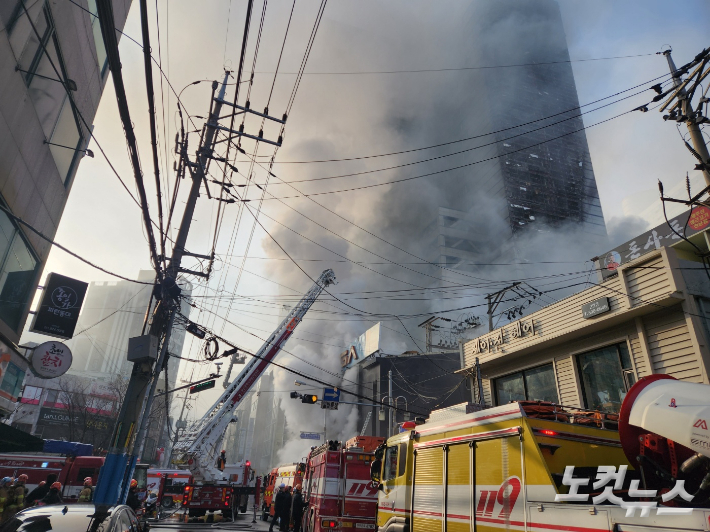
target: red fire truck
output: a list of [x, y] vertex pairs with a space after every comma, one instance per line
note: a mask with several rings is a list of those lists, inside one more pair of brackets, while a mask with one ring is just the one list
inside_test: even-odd
[[384, 442], [384, 438], [365, 436], [356, 436], [345, 443], [330, 441], [312, 450], [307, 460], [304, 490], [304, 501], [307, 505], [304, 513], [303, 532], [331, 532], [346, 529], [376, 530], [376, 521], [378, 486], [370, 479], [370, 465], [374, 458], [374, 450]]
[[183, 494], [185, 485], [193, 483], [193, 478], [189, 471], [177, 469], [148, 469], [147, 474], [147, 490], [153, 493], [160, 498], [159, 504], [165, 509], [169, 509], [178, 506], [182, 503]]
[[262, 506], [262, 520], [266, 521], [270, 515], [273, 519], [274, 513], [273, 498], [277, 487], [283, 484], [290, 486], [302, 485], [306, 466], [305, 463], [292, 463], [272, 469], [271, 473], [264, 478], [264, 484], [265, 488]]
[[[0, 478], [7, 477], [15, 478], [22, 474], [26, 474], [29, 478], [25, 485], [30, 491], [37, 487], [40, 481], [46, 481], [48, 474], [56, 474], [62, 486], [62, 497], [65, 502], [71, 503], [76, 502], [86, 477], [91, 477], [94, 485], [98, 478], [99, 470], [104, 463], [104, 457], [96, 456], [80, 456], [76, 457], [53, 453], [1, 453], [0, 458]], [[139, 490], [145, 490], [147, 465], [137, 465], [134, 475], [139, 484]]]
[[260, 488], [260, 477], [255, 477], [255, 473], [251, 468], [249, 460], [238, 469], [230, 465], [228, 480], [223, 482], [205, 483], [190, 483], [184, 487], [182, 503], [182, 507], [187, 509], [190, 517], [199, 517], [218, 511], [229, 518], [236, 516], [237, 512], [245, 513], [249, 505], [249, 497], [254, 496], [254, 504], [258, 504], [258, 499]]

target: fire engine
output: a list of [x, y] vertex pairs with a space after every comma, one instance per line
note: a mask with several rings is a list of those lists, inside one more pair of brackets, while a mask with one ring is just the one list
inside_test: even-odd
[[375, 522], [378, 484], [370, 479], [371, 463], [374, 459], [374, 450], [384, 442], [384, 438], [364, 436], [356, 436], [345, 443], [330, 441], [312, 450], [308, 456], [303, 494], [305, 504], [303, 527], [304, 532], [315, 532], [330, 531], [334, 529], [351, 529], [374, 530], [376, 526]]
[[[98, 478], [99, 470], [104, 463], [104, 457], [96, 456], [70, 456], [54, 453], [0, 453], [0, 478], [7, 477], [16, 478], [23, 473], [29, 476], [25, 486], [30, 491], [37, 487], [40, 482], [46, 481], [48, 474], [56, 474], [58, 480], [62, 485], [62, 499], [68, 503], [76, 503], [86, 477], [91, 477], [94, 485]], [[139, 483], [139, 489], [144, 488], [145, 484], [147, 465], [137, 465], [134, 476]]]
[[328, 269], [323, 272], [311, 288], [291, 310], [288, 315], [219, 398], [200, 419], [191, 424], [175, 446], [178, 463], [186, 465], [195, 480], [184, 488], [182, 506], [188, 510], [190, 516], [197, 517], [219, 510], [227, 517], [235, 517], [237, 510], [245, 512], [250, 500], [258, 508], [259, 485], [258, 480], [248, 461], [232, 464], [221, 463], [220, 456], [221, 445], [230, 422], [236, 421], [234, 413], [240, 403], [282, 348], [304, 316], [325, 288], [336, 281], [332, 270]]
[[294, 487], [299, 484], [303, 485], [303, 478], [306, 466], [305, 463], [294, 463], [285, 465], [272, 469], [271, 473], [264, 478], [264, 482], [265, 490], [263, 495], [262, 512], [262, 520], [267, 521], [269, 516], [274, 517], [274, 511], [273, 500], [276, 489], [281, 484]]
[[159, 497], [159, 504], [164, 508], [169, 509], [178, 506], [182, 503], [184, 489], [187, 484], [191, 484], [193, 480], [189, 471], [178, 469], [148, 469], [147, 474], [147, 491], [152, 492]]
[[377, 521], [379, 532], [409, 532], [510, 529], [540, 531], [608, 532], [679, 530], [707, 531], [710, 502], [710, 434], [703, 422], [710, 419], [710, 386], [684, 382], [660, 374], [640, 379], [628, 392], [618, 415], [585, 411], [540, 402], [516, 402], [481, 410], [461, 405], [433, 412], [427, 421], [388, 439], [386, 445], [377, 450], [372, 479], [379, 481]]

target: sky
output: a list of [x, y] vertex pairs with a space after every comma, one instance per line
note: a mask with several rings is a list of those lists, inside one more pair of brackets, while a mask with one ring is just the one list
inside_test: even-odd
[[[327, 4], [285, 130], [271, 178], [264, 169], [275, 150], [261, 143], [253, 167], [244, 155], [237, 157], [235, 183], [245, 183], [248, 175], [267, 192], [250, 186], [248, 204], [226, 204], [217, 241], [218, 260], [208, 285], [195, 278], [193, 320], [255, 352], [279, 322], [280, 304], [294, 304], [324, 268], [333, 268], [339, 283], [315, 306], [277, 361], [330, 382], [339, 371], [339, 353], [378, 319], [367, 312], [404, 315], [403, 323], [390, 315], [382, 321], [390, 352], [421, 347], [424, 332], [416, 327], [424, 313], [481, 304], [481, 289], [462, 290], [459, 295], [422, 297], [436, 303], [362, 294], [374, 290], [419, 290], [431, 286], [433, 271], [418, 258], [426, 254], [424, 238], [402, 232], [401, 227], [419, 227], [431, 185], [414, 181], [316, 197], [321, 206], [305, 198], [274, 200], [296, 194], [282, 182], [371, 170], [419, 160], [420, 154], [334, 163], [286, 164], [289, 160], [338, 159], [399, 151], [466, 137], [460, 122], [480, 71], [449, 71], [385, 74], [376, 72], [399, 70], [430, 70], [495, 65], [474, 63], [474, 42], [467, 21], [477, 1], [386, 1], [340, 0]], [[708, 44], [701, 21], [710, 19], [710, 4], [699, 0], [680, 0], [672, 11], [661, 1], [559, 0], [559, 4], [580, 103], [586, 104], [652, 80], [669, 72], [664, 57], [655, 54], [670, 44], [677, 65], [687, 62]], [[682, 189], [686, 171], [699, 188], [701, 180], [674, 124], [664, 122], [657, 111], [630, 113], [585, 131], [612, 247], [661, 222], [656, 181], [663, 180], [667, 190]], [[150, 9], [152, 52], [199, 129], [208, 111], [211, 81], [223, 77], [223, 67], [237, 68], [247, 3], [243, 0], [212, 0], [198, 3], [181, 0], [158, 0]], [[128, 277], [150, 267], [147, 242], [139, 211], [92, 141], [93, 159], [85, 157], [78, 170], [56, 237], [57, 242], [109, 270]], [[286, 0], [268, 1], [255, 66], [253, 60], [263, 3], [256, 0], [245, 62], [246, 79], [254, 66], [255, 78], [249, 96], [252, 107], [279, 117], [285, 112], [320, 4], [302, 0], [294, 4]], [[120, 41], [123, 75], [154, 219], [157, 212], [151, 160], [142, 50], [125, 36]], [[110, 78], [94, 122], [94, 136], [129, 189], [136, 190]], [[155, 70], [155, 89], [165, 97], [157, 107], [162, 176], [173, 187], [173, 141], [179, 126], [175, 97]], [[203, 195], [199, 198], [187, 247], [196, 253], [210, 253], [219, 203]], [[558, 272], [585, 272], [587, 256], [556, 249], [554, 235], [532, 241], [529, 252], [535, 262], [554, 254]], [[413, 175], [417, 168], [297, 185], [308, 192], [336, 190]], [[44, 269], [89, 281], [113, 279], [54, 248]], [[586, 127], [648, 102], [654, 93], [648, 92], [583, 116]], [[359, 428], [353, 415], [345, 409], [332, 417], [332, 427], [345, 437]], [[286, 416], [320, 425], [320, 413], [292, 401]], [[140, 42], [139, 2], [133, 2], [124, 33]], [[275, 393], [290, 392], [294, 375], [277, 370]], [[200, 394], [191, 412], [201, 413], [217, 397], [218, 391]], [[174, 237], [188, 185], [186, 180], [181, 186], [171, 230]], [[183, 357], [200, 358], [202, 345], [189, 334]], [[485, 277], [499, 282], [514, 277], [516, 272], [496, 271]], [[278, 124], [266, 124], [263, 137], [276, 140]], [[197, 364], [195, 379], [215, 369], [211, 364]], [[246, 120], [246, 132], [258, 133], [259, 119]], [[546, 277], [551, 270], [541, 266], [528, 276]], [[551, 280], [540, 279], [535, 288], [555, 287]], [[193, 368], [184, 362], [180, 377], [187, 378]], [[456, 319], [471, 311], [456, 310], [446, 314]], [[189, 152], [194, 153], [198, 135], [191, 134]], [[425, 169], [445, 168], [447, 163], [430, 163]], [[185, 267], [200, 267], [194, 260], [185, 260]], [[229, 85], [226, 98], [231, 101], [234, 87]], [[303, 452], [296, 441], [291, 454]], [[243, 274], [238, 273], [248, 247]], [[242, 104], [249, 85], [241, 87]]]

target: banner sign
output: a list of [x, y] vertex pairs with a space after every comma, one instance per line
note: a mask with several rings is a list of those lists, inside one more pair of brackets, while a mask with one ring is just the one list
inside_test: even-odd
[[599, 257], [599, 263], [602, 279], [605, 280], [616, 273], [619, 266], [636, 259], [641, 256], [661, 248], [670, 246], [678, 242], [683, 238], [679, 235], [692, 236], [710, 227], [710, 209], [704, 206], [699, 206], [690, 211], [686, 211], [669, 220], [670, 227], [664, 223], [648, 231]]
[[354, 366], [363, 360], [368, 356], [379, 350], [380, 332], [380, 323], [378, 323], [359, 336], [352, 346], [340, 355], [341, 361], [341, 371], [345, 372], [349, 368]]
[[30, 367], [32, 371], [37, 377], [45, 379], [52, 379], [64, 375], [71, 366], [73, 360], [71, 351], [64, 343], [51, 341], [41, 344], [34, 348], [30, 357]]
[[88, 285], [87, 283], [55, 273], [49, 273], [44, 284], [44, 290], [40, 304], [35, 314], [30, 331], [51, 336], [67, 339], [72, 339]]

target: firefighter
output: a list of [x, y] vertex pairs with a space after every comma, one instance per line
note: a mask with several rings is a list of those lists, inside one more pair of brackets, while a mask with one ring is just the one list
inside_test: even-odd
[[274, 526], [277, 520], [281, 519], [281, 510], [283, 503], [283, 495], [285, 492], [285, 484], [282, 483], [277, 489], [277, 491], [273, 498], [274, 511], [274, 515], [271, 523], [269, 528], [269, 532], [273, 532]]
[[9, 506], [10, 490], [13, 478], [9, 477], [4, 477], [0, 482], [0, 521], [4, 521], [6, 516], [6, 508]]
[[293, 532], [300, 532], [301, 528], [304, 507], [304, 503], [302, 495], [302, 489], [300, 484], [295, 486], [294, 493], [292, 501], [291, 510], [291, 520], [293, 524]]
[[49, 474], [46, 480], [39, 483], [38, 487], [31, 491], [24, 501], [27, 507], [33, 506], [45, 496], [49, 491], [52, 484], [57, 481], [57, 474]]
[[291, 490], [291, 486], [290, 486], [283, 490], [283, 503], [281, 515], [280, 520], [280, 532], [287, 532], [290, 527], [290, 523], [291, 505], [292, 499]]
[[78, 501], [80, 503], [87, 503], [93, 501], [94, 489], [92, 485], [92, 478], [87, 476], [84, 480], [84, 486], [79, 494]]
[[21, 474], [15, 481], [15, 482], [10, 489], [9, 505], [5, 508], [9, 518], [24, 508], [24, 500], [27, 493], [27, 488], [25, 487], [25, 483], [29, 477], [25, 474]]
[[222, 450], [217, 460], [217, 467], [220, 471], [224, 471], [224, 469], [226, 462], [226, 451]]
[[140, 500], [138, 499], [137, 492], [137, 488], [138, 484], [136, 479], [132, 479], [130, 485], [128, 495], [127, 494], [126, 504], [135, 512], [140, 508], [141, 504]]
[[63, 503], [61, 495], [62, 486], [60, 482], [54, 482], [50, 487], [49, 492], [43, 497], [39, 503], [40, 506], [47, 505], [59, 504]]

